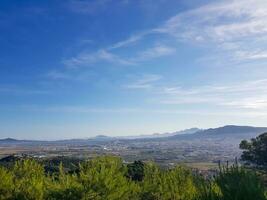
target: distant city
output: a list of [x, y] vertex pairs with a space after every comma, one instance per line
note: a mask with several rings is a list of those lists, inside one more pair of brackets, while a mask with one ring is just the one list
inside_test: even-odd
[[132, 162], [136, 160], [149, 161], [153, 161], [163, 166], [170, 166], [181, 163], [194, 167], [204, 169], [209, 169], [217, 166], [219, 161], [224, 162], [232, 162], [240, 157], [241, 152], [239, 146], [242, 139], [250, 139], [262, 133], [267, 131], [267, 127], [261, 127], [239, 126], [228, 125], [228, 126], [210, 129], [202, 129], [194, 128], [171, 133], [137, 136], [121, 137], [110, 137], [102, 135], [88, 139], [79, 139], [48, 141], [20, 140], [9, 138], [0, 140], [0, 153], [2, 158], [12, 155], [17, 157], [24, 156], [39, 158], [51, 158], [60, 157], [75, 158], [83, 160], [103, 155], [114, 155], [122, 157], [125, 162]]

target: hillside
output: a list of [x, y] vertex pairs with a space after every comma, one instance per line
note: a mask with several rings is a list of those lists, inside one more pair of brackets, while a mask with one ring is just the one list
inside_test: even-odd
[[203, 134], [215, 134], [219, 135], [232, 134], [230, 135], [237, 134], [245, 134], [252, 133], [259, 134], [264, 132], [267, 131], [267, 127], [257, 127], [245, 126], [227, 125], [227, 126], [216, 128], [212, 128], [204, 130], [199, 131], [198, 133]]
[[215, 128], [206, 129], [200, 130], [192, 134], [175, 135], [167, 139], [196, 139], [215, 138], [219, 138], [223, 137], [224, 138], [241, 140], [244, 139], [249, 139], [267, 131], [267, 127], [258, 127], [246, 126], [226, 125], [226, 126]]

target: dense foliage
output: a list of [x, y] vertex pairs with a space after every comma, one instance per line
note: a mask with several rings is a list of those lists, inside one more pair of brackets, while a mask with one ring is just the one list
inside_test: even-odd
[[134, 162], [127, 165], [127, 170], [128, 170], [127, 174], [129, 179], [136, 181], [142, 181], [144, 177], [144, 163], [141, 161], [134, 161]]
[[118, 157], [100, 157], [79, 164], [79, 168], [74, 172], [66, 171], [62, 164], [59, 165], [58, 170], [52, 173], [48, 172], [44, 169], [43, 165], [36, 161], [28, 159], [16, 162], [13, 166], [8, 168], [4, 167], [0, 167], [0, 200], [54, 200], [58, 199], [63, 200], [87, 200], [152, 200], [257, 200], [267, 200], [264, 196], [264, 189], [258, 177], [252, 172], [236, 166], [224, 168], [222, 168], [216, 177], [207, 181], [186, 168], [178, 166], [172, 169], [162, 169], [153, 163], [143, 163], [139, 161], [126, 165]]
[[240, 144], [240, 148], [243, 149], [243, 153], [241, 157], [243, 161], [247, 162], [246, 163], [251, 165], [251, 164], [264, 169], [267, 170], [267, 133], [264, 133], [253, 139], [250, 141], [243, 140]]

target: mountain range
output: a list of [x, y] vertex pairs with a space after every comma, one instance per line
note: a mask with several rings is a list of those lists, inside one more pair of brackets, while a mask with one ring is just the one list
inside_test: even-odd
[[8, 144], [31, 143], [48, 143], [52, 142], [61, 143], [76, 143], [88, 141], [95, 142], [102, 142], [116, 140], [138, 140], [143, 139], [147, 140], [162, 139], [166, 140], [181, 139], [193, 139], [204, 138], [225, 137], [239, 139], [248, 139], [256, 136], [264, 132], [267, 132], [267, 127], [260, 127], [244, 126], [229, 125], [221, 127], [205, 129], [193, 128], [175, 132], [158, 134], [158, 133], [150, 135], [129, 136], [119, 137], [111, 137], [103, 135], [96, 136], [88, 139], [76, 139], [62, 140], [52, 141], [30, 140], [18, 140], [11, 138], [0, 139], [0, 144]]

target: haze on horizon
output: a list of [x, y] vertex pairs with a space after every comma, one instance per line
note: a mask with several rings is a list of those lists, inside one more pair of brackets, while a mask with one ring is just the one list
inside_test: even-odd
[[203, 0], [153, 0], [69, 0], [63, 1], [5, 0], [0, 2], [0, 138], [39, 139], [85, 138], [101, 134], [112, 136], [120, 136], [172, 132], [193, 127], [205, 128], [222, 126], [228, 124], [266, 126], [267, 112], [267, 0], [223, 0], [219, 1]]

